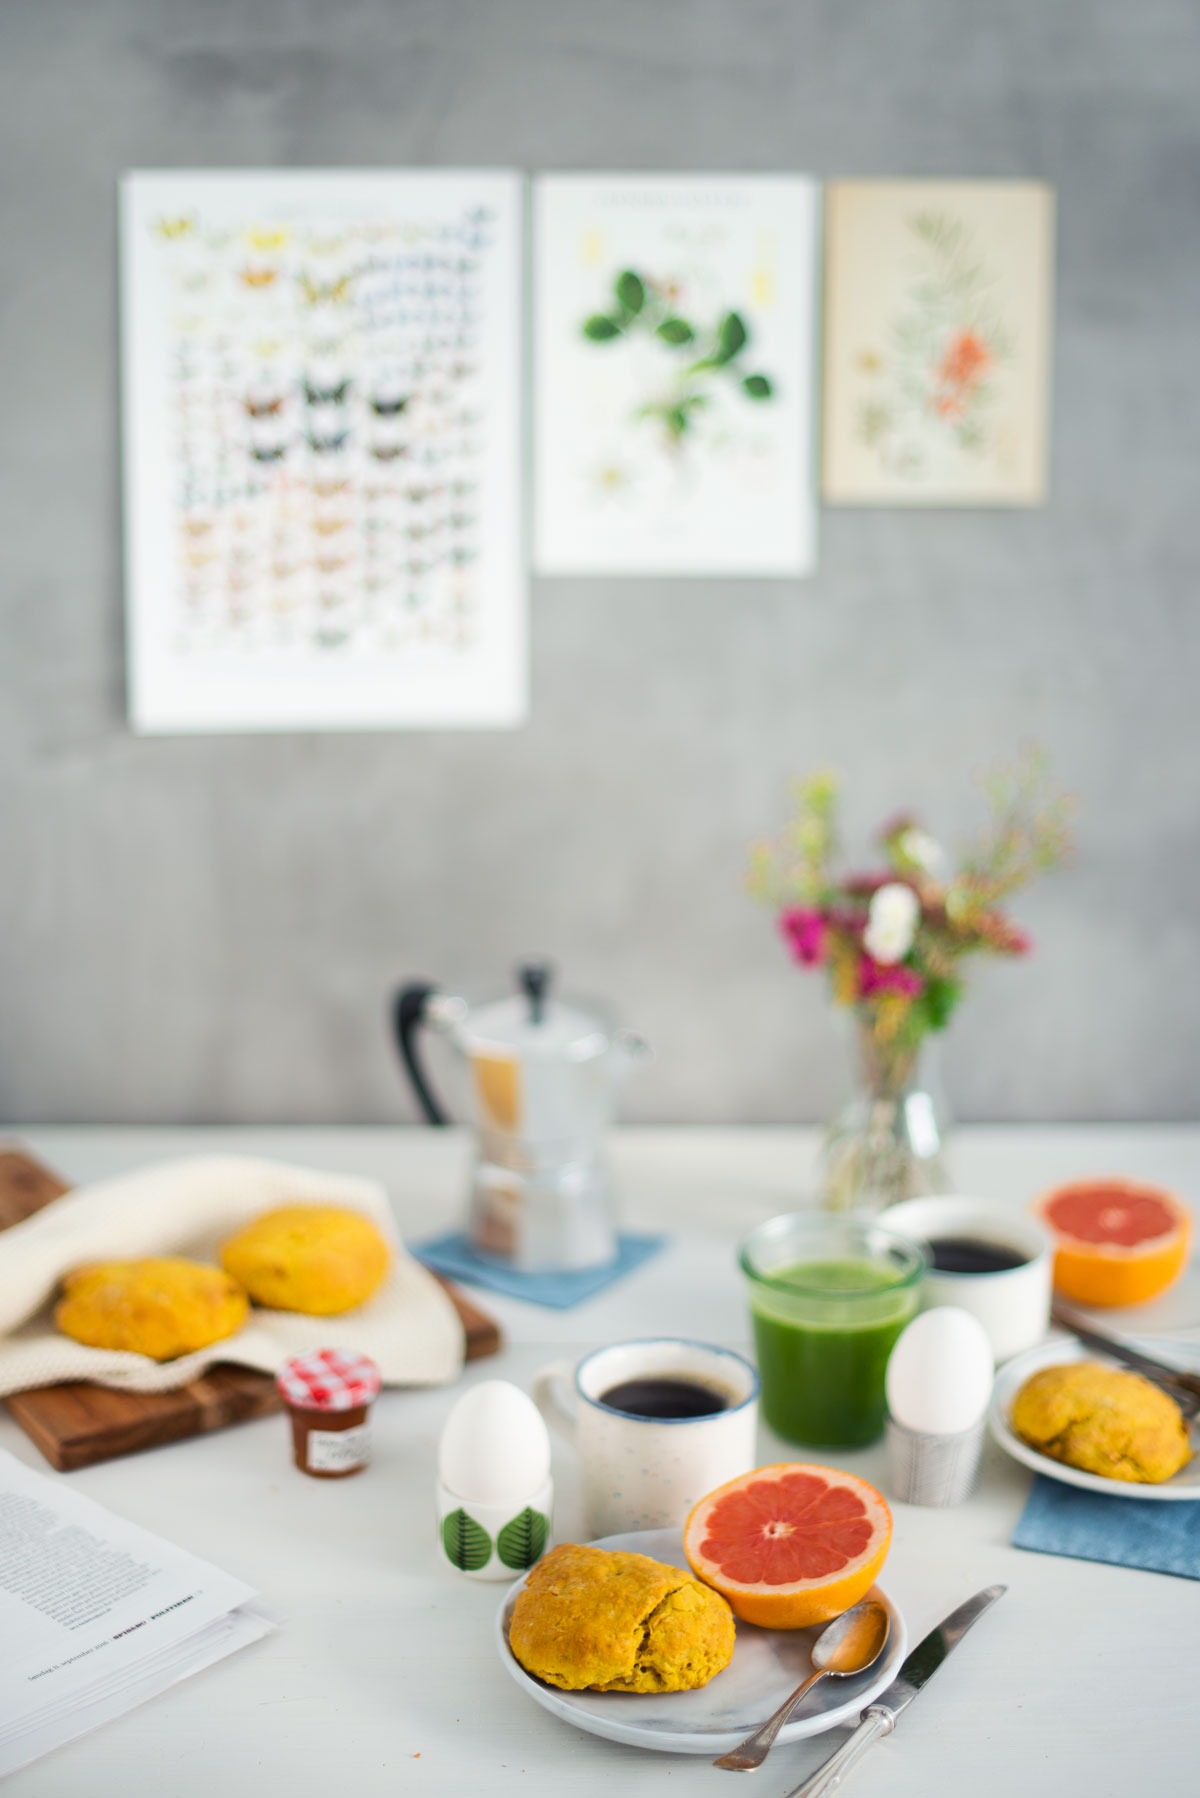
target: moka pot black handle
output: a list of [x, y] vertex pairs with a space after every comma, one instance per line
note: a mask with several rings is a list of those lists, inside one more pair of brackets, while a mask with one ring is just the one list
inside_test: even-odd
[[439, 990], [435, 984], [428, 982], [412, 982], [398, 990], [393, 1002], [393, 1027], [397, 1046], [413, 1090], [429, 1124], [437, 1126], [447, 1125], [451, 1121], [433, 1092], [418, 1054], [417, 1033], [426, 1018], [428, 1002]]

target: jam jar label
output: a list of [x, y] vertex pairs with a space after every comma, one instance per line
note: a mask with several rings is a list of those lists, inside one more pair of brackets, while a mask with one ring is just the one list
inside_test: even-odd
[[339, 1431], [325, 1431], [310, 1429], [307, 1436], [306, 1457], [308, 1469], [320, 1472], [340, 1472], [366, 1464], [369, 1457], [369, 1424], [363, 1424]]

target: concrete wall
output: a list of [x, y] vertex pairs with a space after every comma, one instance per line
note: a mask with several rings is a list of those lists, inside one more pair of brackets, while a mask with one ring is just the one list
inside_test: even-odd
[[[345, 0], [283, 5], [275, 0], [15, 0], [0, 13], [0, 184], [4, 225], [4, 475], [0, 538], [0, 1115], [33, 1120], [387, 1120], [411, 1117], [382, 1029], [384, 995], [399, 976], [498, 974], [523, 950], [552, 952], [577, 987], [607, 992], [654, 1042], [659, 1058], [630, 1091], [626, 1115], [648, 1119], [779, 1120], [820, 1118], [837, 1097], [840, 1051], [819, 983], [793, 970], [741, 886], [746, 841], [780, 819], [789, 773], [832, 762], [847, 774], [851, 840], [902, 802], [949, 834], [974, 817], [968, 775], [1033, 735], [1081, 801], [1081, 852], [1073, 871], [1038, 890], [1019, 913], [1039, 942], [1034, 963], [982, 970], [947, 1043], [947, 1080], [959, 1115], [975, 1119], [1194, 1117], [1200, 1078], [1197, 640], [1200, 612], [1200, 18], [1193, 0], [790, 0]], [[1058, 189], [1060, 237], [1053, 488], [1047, 509], [1012, 513], [848, 511], [823, 516], [820, 573], [808, 583], [535, 581], [532, 723], [517, 733], [134, 740], [123, 720], [114, 276], [114, 181], [127, 166], [430, 164], [1040, 176]]]

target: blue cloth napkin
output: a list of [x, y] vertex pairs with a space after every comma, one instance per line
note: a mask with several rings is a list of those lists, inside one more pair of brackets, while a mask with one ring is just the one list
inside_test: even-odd
[[1156, 1502], [1089, 1492], [1038, 1474], [1012, 1539], [1013, 1546], [1023, 1549], [1200, 1579], [1200, 1501]]
[[552, 1273], [531, 1273], [509, 1269], [478, 1257], [462, 1234], [453, 1232], [410, 1246], [414, 1254], [429, 1267], [446, 1276], [550, 1308], [569, 1309], [605, 1289], [659, 1252], [668, 1238], [662, 1235], [620, 1234], [617, 1260], [604, 1266], [579, 1271]]

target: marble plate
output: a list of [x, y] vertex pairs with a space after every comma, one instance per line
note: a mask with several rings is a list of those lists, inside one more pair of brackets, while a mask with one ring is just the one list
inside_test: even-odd
[[[1195, 1419], [1188, 1424], [1193, 1453], [1192, 1459], [1171, 1480], [1158, 1484], [1123, 1481], [1079, 1470], [1040, 1453], [1016, 1435], [1010, 1421], [1013, 1402], [1023, 1383], [1038, 1369], [1083, 1359], [1119, 1369], [1120, 1364], [1070, 1338], [1056, 1338], [1013, 1358], [998, 1369], [989, 1410], [989, 1427], [1000, 1446], [1015, 1459], [1057, 1481], [1095, 1492], [1153, 1501], [1200, 1500], [1200, 1427]], [[1195, 1371], [1196, 1354], [1188, 1354], [1181, 1344], [1136, 1340], [1134, 1345], [1149, 1355]]]
[[[527, 1673], [514, 1659], [508, 1644], [508, 1620], [525, 1578], [513, 1585], [497, 1615], [497, 1644], [501, 1659], [515, 1681], [544, 1709], [578, 1728], [621, 1743], [668, 1752], [717, 1755], [736, 1746], [783, 1702], [812, 1670], [810, 1650], [819, 1630], [771, 1631], [738, 1621], [734, 1655], [731, 1664], [700, 1690], [666, 1694], [564, 1692], [551, 1687]], [[857, 1723], [860, 1711], [894, 1679], [906, 1649], [907, 1637], [903, 1617], [878, 1585], [870, 1593], [887, 1607], [891, 1629], [884, 1655], [875, 1668], [854, 1678], [822, 1680], [780, 1734], [779, 1743], [795, 1742], [842, 1724]], [[599, 1547], [640, 1553], [686, 1569], [680, 1531], [658, 1530], [612, 1535], [594, 1544]]]

